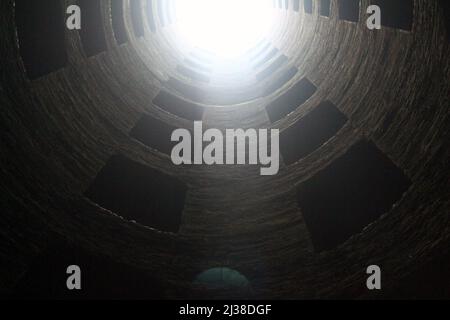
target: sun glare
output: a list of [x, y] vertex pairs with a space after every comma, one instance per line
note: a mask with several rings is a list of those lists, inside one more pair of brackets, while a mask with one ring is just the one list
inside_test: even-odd
[[203, 49], [223, 58], [234, 58], [243, 54], [267, 36], [272, 27], [273, 21], [273, 16], [272, 1], [264, 0], [176, 0], [176, 11], [179, 31], [178, 32], [184, 42], [191, 46]]

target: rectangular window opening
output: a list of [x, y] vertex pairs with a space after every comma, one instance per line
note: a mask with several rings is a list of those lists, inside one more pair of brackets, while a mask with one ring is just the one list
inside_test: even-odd
[[177, 233], [180, 227], [187, 190], [186, 185], [177, 179], [139, 163], [133, 161], [121, 155], [116, 155], [111, 158], [97, 176], [85, 194], [88, 198], [102, 207], [111, 211], [131, 221], [135, 221], [143, 225], [151, 227], [161, 231]]
[[351, 237], [361, 232], [365, 227], [379, 219], [382, 215], [390, 211], [394, 204], [398, 202], [411, 185], [409, 178], [384, 154], [372, 142], [364, 140], [354, 145], [349, 151], [313, 177], [299, 186], [297, 193], [298, 203], [312, 238], [314, 247], [317, 252], [333, 249], [346, 241]]
[[85, 54], [89, 57], [96, 55], [107, 50], [107, 45], [104, 31], [103, 27], [103, 23], [101, 11], [101, 0], [78, 0], [82, 15], [82, 27], [80, 31], [80, 36]]
[[295, 110], [302, 105], [315, 93], [317, 89], [315, 85], [311, 83], [308, 79], [304, 78], [298, 82], [291, 88], [284, 93], [266, 107], [269, 117], [272, 123], [277, 121], [283, 118]]
[[41, 77], [65, 67], [68, 61], [65, 42], [65, 34], [66, 26], [63, 14], [63, 9], [59, 0], [42, 0], [38, 1], [20, 0], [15, 0], [15, 19], [19, 43], [20, 52], [28, 77], [33, 80]]

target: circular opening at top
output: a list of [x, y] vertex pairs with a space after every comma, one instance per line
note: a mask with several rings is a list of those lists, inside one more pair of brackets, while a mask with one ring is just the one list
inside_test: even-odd
[[273, 27], [274, 19], [274, 11], [272, 7], [272, 1], [267, 0], [177, 0], [175, 4], [177, 19], [177, 32], [182, 42], [191, 47], [196, 47], [209, 52], [220, 58], [236, 58], [243, 55], [249, 50], [255, 46], [263, 39], [267, 37]]

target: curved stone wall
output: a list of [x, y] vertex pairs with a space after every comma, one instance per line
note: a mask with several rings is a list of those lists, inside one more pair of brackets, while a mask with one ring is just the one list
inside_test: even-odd
[[[436, 280], [420, 271], [448, 262], [449, 226], [449, 112], [450, 55], [448, 41], [448, 7], [441, 1], [413, 0], [412, 30], [384, 26], [373, 32], [366, 27], [364, 10], [371, 1], [361, 0], [359, 22], [341, 20], [339, 1], [331, 0], [330, 17], [320, 15], [322, 1], [312, 1], [312, 13], [305, 12], [302, 0], [297, 13], [294, 0], [289, 2], [289, 8], [273, 8], [279, 25], [257, 55], [261, 60], [242, 77], [210, 74], [210, 82], [189, 78], [179, 70], [189, 59], [197, 61], [189, 70], [204, 74], [202, 54], [178, 50], [174, 28], [176, 21], [162, 23], [158, 1], [99, 1], [98, 13], [105, 39], [104, 51], [88, 57], [80, 32], [64, 29], [65, 66], [36, 77], [30, 75], [30, 64], [39, 63], [37, 51], [26, 61], [24, 51], [34, 49], [23, 42], [30, 38], [30, 13], [24, 9], [25, 0], [0, 2], [1, 92], [1, 178], [0, 255], [1, 263], [0, 293], [20, 295], [31, 288], [22, 285], [40, 260], [52, 261], [52, 247], [63, 248], [67, 255], [105, 257], [113, 275], [123, 272], [148, 276], [157, 292], [148, 293], [148, 286], [129, 295], [171, 298], [203, 297], [282, 298], [363, 298], [432, 296], [437, 293], [424, 290], [420, 282]], [[276, 176], [264, 177], [252, 166], [174, 166], [157, 139], [148, 136], [147, 145], [132, 135], [133, 129], [147, 116], [159, 128], [193, 128], [195, 118], [212, 128], [280, 128], [282, 149], [295, 151]], [[147, 168], [187, 186], [181, 219], [175, 232], [162, 231], [126, 218], [91, 200], [86, 193], [108, 161], [118, 154], [141, 166], [152, 177]], [[338, 221], [348, 234], [334, 237], [326, 231], [335, 221], [324, 213], [323, 221], [315, 221], [314, 213], [322, 212], [321, 202], [327, 200], [339, 206], [344, 202], [356, 212], [382, 204], [385, 210], [366, 221]], [[212, 290], [195, 282], [196, 275], [213, 268], [231, 268], [247, 277], [252, 290]], [[298, 81], [307, 81], [314, 89], [282, 113], [273, 117], [266, 110], [284, 98], [291, 102]], [[383, 293], [370, 293], [365, 289], [366, 267], [374, 263], [384, 267]], [[341, 162], [361, 164], [361, 172], [393, 172], [387, 176], [367, 175], [357, 195], [344, 185], [358, 180], [358, 169], [341, 166]], [[121, 16], [111, 16], [111, 4], [122, 5], [127, 41], [119, 45], [114, 25]], [[318, 137], [316, 144], [297, 152], [304, 131]], [[334, 177], [341, 179], [344, 187], [337, 198], [313, 190], [333, 190]], [[44, 8], [52, 8], [58, 2], [62, 20], [66, 8], [77, 1], [45, 0]], [[319, 125], [323, 119], [338, 121], [332, 133]], [[95, 269], [106, 264], [92, 258], [82, 258]], [[304, 190], [311, 190], [317, 198], [304, 204]], [[317, 245], [317, 238], [328, 236], [326, 250]], [[136, 19], [141, 19], [144, 35], [136, 34]], [[437, 291], [449, 295], [448, 286]], [[49, 43], [57, 45], [58, 38], [50, 38]], [[127, 162], [119, 163], [127, 173]], [[58, 61], [49, 61], [49, 70]]]

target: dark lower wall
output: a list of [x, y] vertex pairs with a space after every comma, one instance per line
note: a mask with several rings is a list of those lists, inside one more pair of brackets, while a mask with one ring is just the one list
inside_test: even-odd
[[[87, 59], [79, 33], [64, 30], [65, 63], [30, 76], [26, 55], [16, 36], [14, 0], [0, 2], [0, 48], [2, 69], [0, 81], [1, 128], [0, 191], [3, 210], [0, 219], [0, 289], [2, 294], [20, 295], [21, 284], [52, 248], [76, 248], [82, 257], [112, 260], [121, 272], [147, 274], [149, 283], [156, 279], [156, 293], [140, 292], [147, 297], [187, 298], [193, 295], [210, 298], [210, 293], [192, 282], [199, 273], [215, 267], [229, 267], [244, 274], [252, 285], [251, 296], [258, 298], [376, 298], [382, 296], [368, 294], [361, 284], [365, 284], [365, 268], [372, 263], [383, 266], [386, 297], [405, 297], [406, 288], [412, 288], [410, 298], [431, 290], [418, 286], [405, 287], [405, 283], [427, 282], [427, 274], [415, 271], [423, 267], [433, 273], [440, 263], [439, 253], [447, 248], [449, 238], [448, 157], [448, 116], [449, 51], [442, 11], [437, 1], [414, 0], [414, 22], [411, 32], [388, 27], [372, 33], [363, 26], [365, 22], [351, 23], [339, 19], [337, 1], [332, 1], [330, 18], [320, 16], [317, 10], [307, 16], [301, 11], [292, 15], [280, 10], [280, 33], [272, 42], [290, 60], [261, 83], [253, 82], [251, 93], [230, 88], [241, 97], [252, 97], [243, 105], [230, 105], [224, 108], [206, 107], [201, 117], [212, 127], [275, 127], [287, 132], [324, 101], [330, 101], [348, 121], [328, 139], [294, 162], [284, 164], [279, 175], [267, 178], [260, 177], [257, 169], [246, 167], [175, 167], [167, 155], [136, 140], [130, 132], [146, 114], [172, 127], [193, 128], [192, 120], [175, 115], [152, 103], [164, 85], [171, 94], [185, 98], [165, 81], [172, 75], [181, 81], [174, 68], [184, 59], [171, 46], [171, 40], [158, 40], [144, 24], [137, 40], [128, 1], [124, 7], [124, 26], [129, 42], [111, 25], [109, 1], [102, 1], [102, 15], [107, 51]], [[386, 212], [350, 237], [323, 252], [315, 250], [309, 225], [297, 198], [297, 188], [311, 181], [317, 173], [333, 167], [338, 160], [362, 140], [369, 140], [384, 157], [411, 181], [411, 186], [388, 205]], [[136, 163], [181, 181], [188, 187], [178, 232], [165, 232], [119, 216], [85, 197], [85, 193], [111, 157], [119, 153]], [[305, 76], [318, 89], [300, 108], [292, 109], [272, 126], [265, 108]], [[299, 70], [295, 76], [270, 95], [260, 98], [254, 93], [263, 92], [271, 77], [275, 78], [294, 66]], [[214, 293], [218, 297], [233, 297], [237, 292], [225, 290]], [[208, 84], [195, 83], [202, 90], [209, 90]]]

